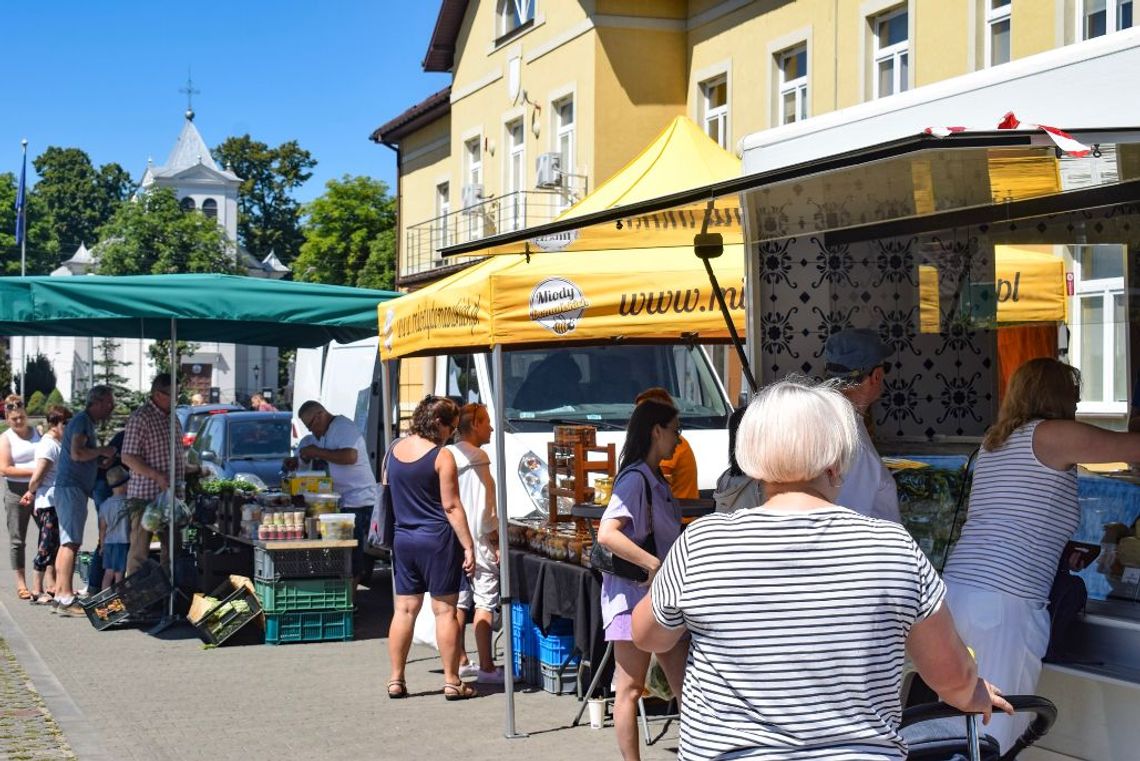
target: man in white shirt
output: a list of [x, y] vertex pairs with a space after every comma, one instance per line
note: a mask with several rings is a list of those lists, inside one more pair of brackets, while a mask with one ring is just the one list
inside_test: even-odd
[[901, 523], [896, 487], [893, 477], [883, 464], [866, 428], [865, 419], [869, 410], [882, 394], [885, 371], [885, 361], [890, 354], [889, 348], [882, 343], [876, 331], [869, 329], [847, 329], [829, 336], [824, 348], [826, 376], [843, 380], [846, 384], [841, 390], [857, 411], [859, 445], [850, 469], [844, 478], [836, 503], [867, 516]]
[[306, 460], [320, 459], [327, 462], [335, 491], [341, 495], [341, 511], [355, 515], [354, 536], [358, 543], [352, 559], [352, 570], [357, 583], [369, 584], [375, 560], [362, 551], [373, 509], [379, 497], [379, 489], [369, 458], [364, 438], [354, 422], [346, 417], [329, 413], [320, 403], [311, 400], [304, 403], [298, 411], [298, 418], [312, 433], [298, 442], [299, 455]]

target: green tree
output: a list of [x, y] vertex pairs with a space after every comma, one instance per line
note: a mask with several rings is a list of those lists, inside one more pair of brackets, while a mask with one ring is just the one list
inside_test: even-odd
[[45, 396], [42, 391], [37, 389], [27, 398], [26, 411], [28, 415], [40, 415], [44, 412]]
[[369, 177], [346, 175], [339, 180], [334, 179], [326, 183], [324, 194], [305, 206], [306, 217], [305, 240], [294, 266], [297, 279], [324, 283], [374, 287], [391, 288], [394, 274], [394, 247], [395, 203], [384, 182]]
[[34, 357], [27, 361], [25, 369], [25, 375], [21, 394], [27, 398], [29, 394], [39, 391], [43, 397], [56, 387], [57, 379], [50, 361], [43, 353], [37, 353]]
[[110, 338], [103, 338], [94, 347], [92, 385], [107, 385], [113, 389], [117, 413], [127, 413], [136, 406], [138, 394], [127, 386], [128, 378], [119, 372], [120, 368], [130, 367], [133, 363], [119, 359], [118, 350], [122, 344]]
[[[48, 274], [58, 265], [60, 250], [58, 241], [54, 236], [52, 223], [42, 199], [30, 192], [26, 199], [26, 217], [28, 228], [26, 247], [26, 270], [29, 275]], [[1, 173], [0, 178], [0, 275], [19, 275], [21, 270], [21, 251], [15, 240], [15, 202], [18, 184], [17, 176], [11, 173]]]
[[87, 154], [80, 149], [50, 146], [32, 162], [39, 177], [31, 193], [41, 200], [51, 221], [54, 235], [62, 251], [72, 252], [82, 243], [93, 245], [98, 239], [97, 230], [111, 219], [119, 205], [128, 198], [133, 188], [133, 183], [128, 173], [117, 163], [106, 164], [96, 169]]
[[100, 231], [99, 258], [99, 273], [113, 275], [188, 273], [237, 273], [236, 256], [222, 228], [213, 220], [201, 214], [182, 210], [173, 192], [165, 187], [146, 192], [134, 202], [122, 204], [113, 217]]
[[0, 396], [5, 396], [11, 392], [12, 388], [12, 380], [11, 363], [7, 344], [8, 338], [0, 339]]
[[312, 176], [311, 170], [318, 162], [295, 141], [288, 141], [274, 148], [246, 134], [240, 137], [230, 137], [213, 149], [214, 159], [244, 179], [239, 189], [237, 230], [239, 243], [260, 261], [273, 251], [286, 264], [291, 263], [298, 254], [303, 238], [301, 227], [301, 206], [290, 194]]
[[54, 405], [65, 406], [65, 401], [62, 394], [58, 388], [54, 388], [44, 401], [44, 409], [45, 411], [50, 407]]

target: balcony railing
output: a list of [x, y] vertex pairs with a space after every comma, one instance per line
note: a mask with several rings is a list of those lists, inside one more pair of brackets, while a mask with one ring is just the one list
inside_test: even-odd
[[400, 257], [400, 277], [423, 273], [455, 262], [442, 259], [440, 250], [449, 246], [481, 239], [505, 232], [511, 232], [551, 221], [568, 207], [567, 195], [559, 191], [516, 191], [515, 192], [482, 201], [475, 205], [406, 228], [405, 245]]

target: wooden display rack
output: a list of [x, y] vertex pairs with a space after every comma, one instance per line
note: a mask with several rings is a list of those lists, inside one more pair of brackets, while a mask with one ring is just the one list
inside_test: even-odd
[[[575, 521], [569, 513], [558, 514], [558, 497], [571, 498], [574, 504], [592, 502], [595, 491], [588, 481], [588, 474], [593, 473], [603, 474], [612, 477], [616, 474], [616, 464], [615, 445], [591, 446], [580, 443], [566, 444], [550, 442], [548, 446], [548, 460], [549, 481], [548, 492], [548, 518], [550, 523]], [[572, 488], [559, 486], [559, 479], [568, 477], [573, 480]], [[593, 458], [592, 455], [604, 455], [600, 458]]]

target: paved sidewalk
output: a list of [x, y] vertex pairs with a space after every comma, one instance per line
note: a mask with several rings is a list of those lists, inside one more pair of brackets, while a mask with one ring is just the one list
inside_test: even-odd
[[76, 759], [62, 732], [4, 639], [0, 636], [0, 757], [14, 761], [26, 759]]
[[[442, 678], [437, 653], [426, 647], [414, 647], [407, 673], [411, 698], [395, 701], [386, 698], [388, 663], [385, 637], [391, 610], [390, 581], [377, 573], [375, 590], [359, 590], [355, 642], [268, 646], [259, 644], [205, 649], [190, 627], [177, 627], [156, 638], [139, 629], [95, 630], [85, 618], [65, 618], [17, 599], [11, 575], [0, 573], [0, 629], [78, 758], [153, 761], [172, 759], [227, 759], [258, 760], [387, 758], [400, 759], [436, 759], [460, 756], [475, 759], [539, 757], [546, 761], [612, 758], [618, 754], [612, 728], [569, 727], [578, 705], [572, 696], [554, 696], [527, 686], [516, 692], [517, 728], [530, 737], [511, 741], [503, 738], [505, 700], [500, 686], [469, 702], [446, 702], [440, 693]], [[644, 759], [675, 759], [677, 726], [673, 723], [661, 741], [644, 750]], [[36, 735], [51, 720], [39, 714], [17, 715], [12, 732]], [[0, 742], [0, 758], [11, 752]]]

